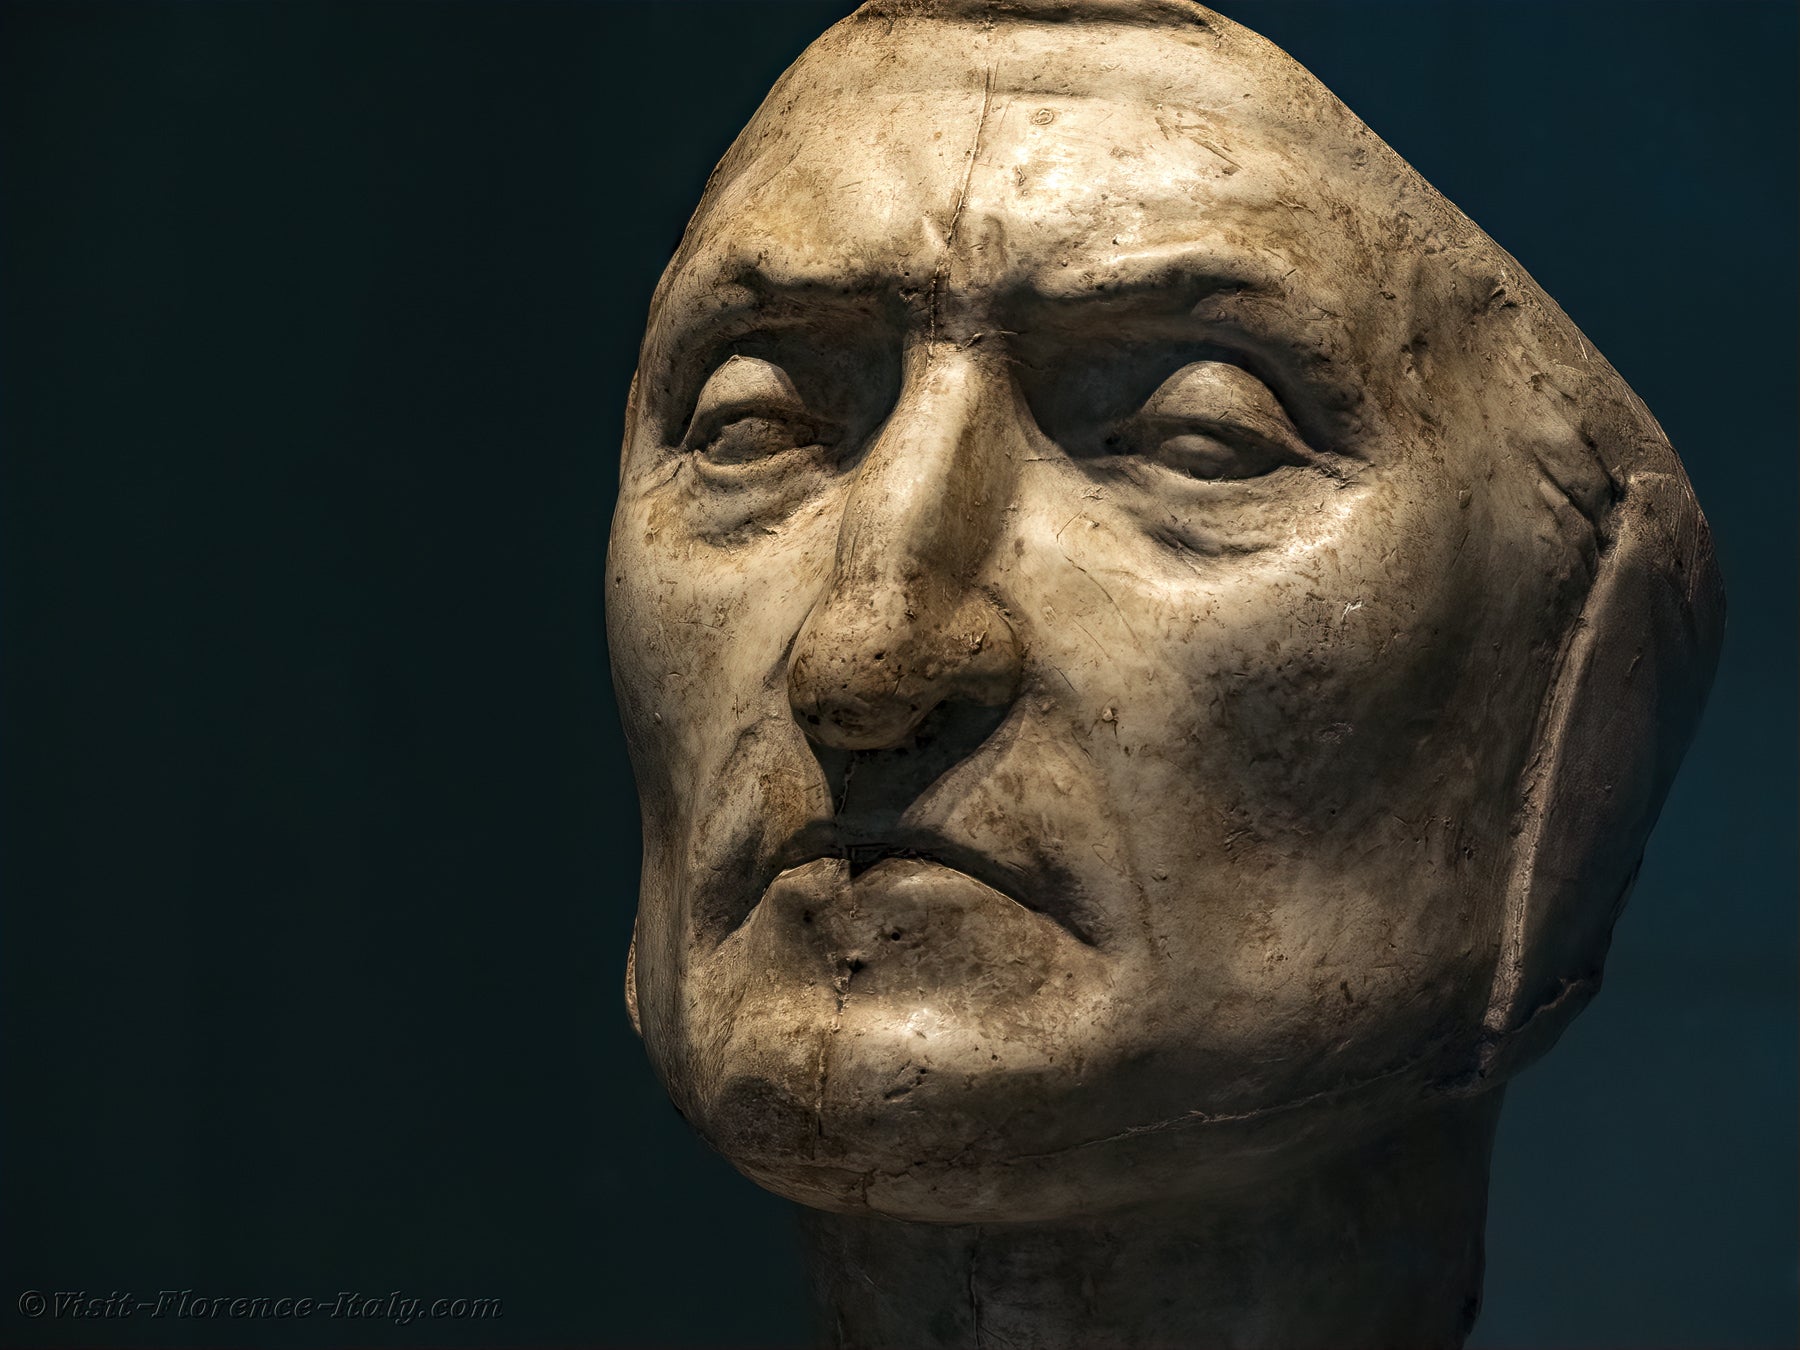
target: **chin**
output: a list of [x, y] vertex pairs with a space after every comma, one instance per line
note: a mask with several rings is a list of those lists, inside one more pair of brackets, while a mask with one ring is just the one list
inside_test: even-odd
[[707, 1142], [762, 1187], [809, 1208], [930, 1223], [1079, 1221], [1146, 1206], [1193, 1204], [1281, 1181], [1326, 1156], [1364, 1147], [1385, 1129], [1428, 1106], [1433, 1096], [1422, 1078], [1402, 1072], [1347, 1085], [1270, 1082], [1266, 1099], [1217, 1112], [1171, 1105], [1213, 1098], [1225, 1072], [1172, 1083], [1148, 1054], [1065, 1038], [1054, 1058], [1040, 1050], [1056, 1033], [1043, 1027], [1015, 1042], [990, 1041], [976, 1028], [942, 1028], [923, 1054], [902, 1009], [872, 1000], [861, 1009], [810, 1025], [778, 1025], [766, 1007], [734, 1024], [757, 1033], [695, 1043], [668, 1085]]

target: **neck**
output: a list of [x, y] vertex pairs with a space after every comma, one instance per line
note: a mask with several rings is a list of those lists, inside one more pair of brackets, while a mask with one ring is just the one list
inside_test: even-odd
[[1434, 1105], [1396, 1130], [1289, 1176], [1240, 1191], [1060, 1223], [955, 1226], [806, 1211], [804, 1220], [825, 1345], [836, 1350], [985, 1350], [1002, 1347], [1063, 1350], [1453, 1350], [1463, 1344], [1479, 1306], [1488, 1164], [1501, 1093], [1495, 1091], [1471, 1101]]

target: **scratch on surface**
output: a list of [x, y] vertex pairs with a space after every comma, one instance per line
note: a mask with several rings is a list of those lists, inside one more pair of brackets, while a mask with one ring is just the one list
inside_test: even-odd
[[[1085, 513], [1079, 512], [1061, 526], [1053, 536], [1063, 556], [1097, 588], [1112, 606], [1135, 644], [1142, 650], [1142, 642], [1125, 613], [1107, 588], [1084, 567], [1073, 558], [1061, 541], [1063, 533], [1077, 520], [1085, 518]], [[1077, 625], [1093, 640], [1094, 634], [1076, 620]], [[1097, 525], [1097, 522], [1089, 521], [1090, 525]], [[1094, 638], [1097, 646], [1101, 644]]]
[[1441, 1047], [1434, 1042], [1421, 1053], [1387, 1070], [1349, 1084], [1312, 1093], [1272, 1105], [1234, 1112], [1212, 1112], [1193, 1108], [1178, 1115], [1134, 1126], [1039, 1153], [1018, 1155], [1013, 1162], [1032, 1162], [1061, 1157], [1074, 1152], [1123, 1140], [1199, 1125], [1255, 1121], [1290, 1113], [1324, 1102], [1340, 1101], [1405, 1076], [1432, 1062]]
[[1093, 631], [1079, 620], [1071, 620], [1089, 639], [1095, 647], [1105, 651], [1105, 646]]
[[1227, 154], [1223, 148], [1213, 141], [1199, 136], [1190, 134], [1188, 138], [1217, 157], [1226, 167], [1224, 172], [1228, 175], [1236, 173], [1241, 166]]
[[[1117, 614], [1120, 621], [1130, 635], [1135, 645], [1142, 649], [1142, 642], [1124, 611], [1106, 587], [1084, 567], [1069, 554], [1067, 549], [1062, 547], [1059, 540], [1059, 548], [1066, 560], [1096, 587], [1107, 600]], [[1087, 632], [1085, 625], [1079, 625]]]
[[1079, 691], [1060, 666], [1057, 665], [1053, 662], [1047, 662], [1069, 688], [1073, 692], [1079, 694]]

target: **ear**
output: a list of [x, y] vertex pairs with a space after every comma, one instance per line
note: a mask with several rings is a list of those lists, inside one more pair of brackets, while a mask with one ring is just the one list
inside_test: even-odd
[[1662, 471], [1641, 470], [1626, 479], [1624, 495], [1612, 510], [1612, 543], [1602, 551], [1594, 585], [1564, 648], [1528, 763], [1501, 949], [1476, 1071], [1481, 1085], [1509, 1076], [1545, 1052], [1597, 990], [1612, 929], [1635, 877], [1645, 844], [1695, 728], [1714, 672], [1723, 633], [1725, 601], [1708, 531], [1684, 475], [1666, 445], [1651, 459]]
[[627, 1013], [633, 1029], [641, 1039], [642, 1035], [638, 1007], [635, 952], [636, 952], [635, 924], [628, 951], [625, 972], [625, 1000]]

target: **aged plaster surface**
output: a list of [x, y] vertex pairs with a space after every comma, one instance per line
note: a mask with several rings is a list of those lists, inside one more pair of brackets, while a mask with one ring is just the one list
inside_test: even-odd
[[689, 1122], [750, 1177], [809, 1208], [826, 1343], [847, 1346], [1456, 1346], [1478, 1300], [1488, 1147], [1505, 1077], [1544, 1050], [1595, 989], [1610, 931], [1712, 675], [1724, 609], [1705, 526], [1676, 456], [1644, 406], [1523, 271], [1287, 55], [1223, 17], [1180, 0], [876, 0], [822, 37], [780, 81], [718, 168], [655, 297], [634, 387], [608, 565], [608, 634], [644, 815], [644, 879], [627, 995], [654, 1065]]

